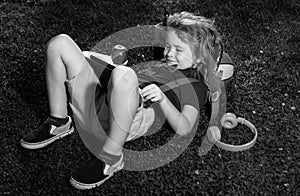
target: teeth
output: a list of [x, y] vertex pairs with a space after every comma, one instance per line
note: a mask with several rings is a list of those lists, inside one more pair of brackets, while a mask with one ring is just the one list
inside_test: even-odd
[[168, 63], [170, 64], [174, 63], [172, 64], [176, 64], [176, 61], [171, 61], [167, 60]]

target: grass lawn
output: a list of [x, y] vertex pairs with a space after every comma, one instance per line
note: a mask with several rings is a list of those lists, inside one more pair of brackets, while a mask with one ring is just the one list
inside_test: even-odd
[[[299, 17], [300, 5], [297, 1], [273, 0], [234, 0], [230, 1], [214, 0], [126, 0], [122, 1], [88, 0], [60, 0], [42, 3], [36, 0], [1, 0], [0, 5], [0, 155], [0, 195], [191, 195], [300, 195], [300, 47], [300, 22]], [[48, 116], [48, 107], [44, 69], [44, 57], [45, 45], [50, 38], [61, 33], [65, 33], [71, 36], [83, 50], [91, 50], [98, 42], [111, 34], [123, 29], [140, 25], [157, 24], [163, 16], [164, 7], [171, 12], [188, 11], [214, 18], [223, 36], [227, 51], [235, 62], [235, 75], [228, 93], [228, 111], [250, 120], [257, 128], [259, 134], [256, 145], [249, 150], [241, 152], [229, 152], [215, 147], [205, 156], [198, 156], [197, 150], [205, 133], [208, 121], [204, 118], [191, 144], [178, 158], [168, 164], [153, 170], [143, 171], [132, 171], [122, 170], [100, 187], [87, 191], [79, 191], [70, 186], [68, 181], [71, 174], [90, 159], [91, 153], [86, 149], [77, 132], [43, 149], [31, 151], [22, 149], [19, 142], [22, 137]], [[239, 144], [249, 136], [247, 127], [240, 127], [231, 134], [226, 131], [222, 133], [223, 141]], [[138, 49], [131, 52], [131, 59], [141, 59], [152, 50]], [[141, 148], [147, 148], [148, 142], [140, 142]]]

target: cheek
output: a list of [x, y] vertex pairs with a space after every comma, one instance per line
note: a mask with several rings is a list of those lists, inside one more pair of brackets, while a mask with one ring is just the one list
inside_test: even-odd
[[177, 55], [177, 60], [182, 63], [187, 64], [193, 64], [193, 60], [191, 56], [187, 55], [179, 55], [181, 54]]

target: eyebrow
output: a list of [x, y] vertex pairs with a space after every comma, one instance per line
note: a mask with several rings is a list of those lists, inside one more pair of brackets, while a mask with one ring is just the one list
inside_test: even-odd
[[185, 48], [180, 45], [174, 45], [175, 47], [180, 48]]
[[[180, 45], [172, 45], [178, 48], [185, 48]], [[166, 45], [170, 45], [172, 44], [166, 43]]]

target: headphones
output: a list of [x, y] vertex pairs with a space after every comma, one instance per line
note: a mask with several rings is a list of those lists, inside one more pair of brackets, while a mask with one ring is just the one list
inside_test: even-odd
[[231, 129], [235, 128], [238, 124], [239, 123], [247, 126], [255, 135], [253, 139], [249, 142], [245, 144], [241, 145], [232, 145], [221, 142], [221, 136], [220, 129], [216, 126], [212, 126], [208, 128], [207, 133], [207, 138], [209, 141], [213, 143], [217, 146], [225, 150], [236, 152], [250, 149], [255, 143], [258, 135], [257, 130], [253, 124], [247, 120], [243, 118], [238, 117], [238, 118], [232, 113], [226, 113], [222, 116], [221, 121], [221, 126], [227, 129]]

